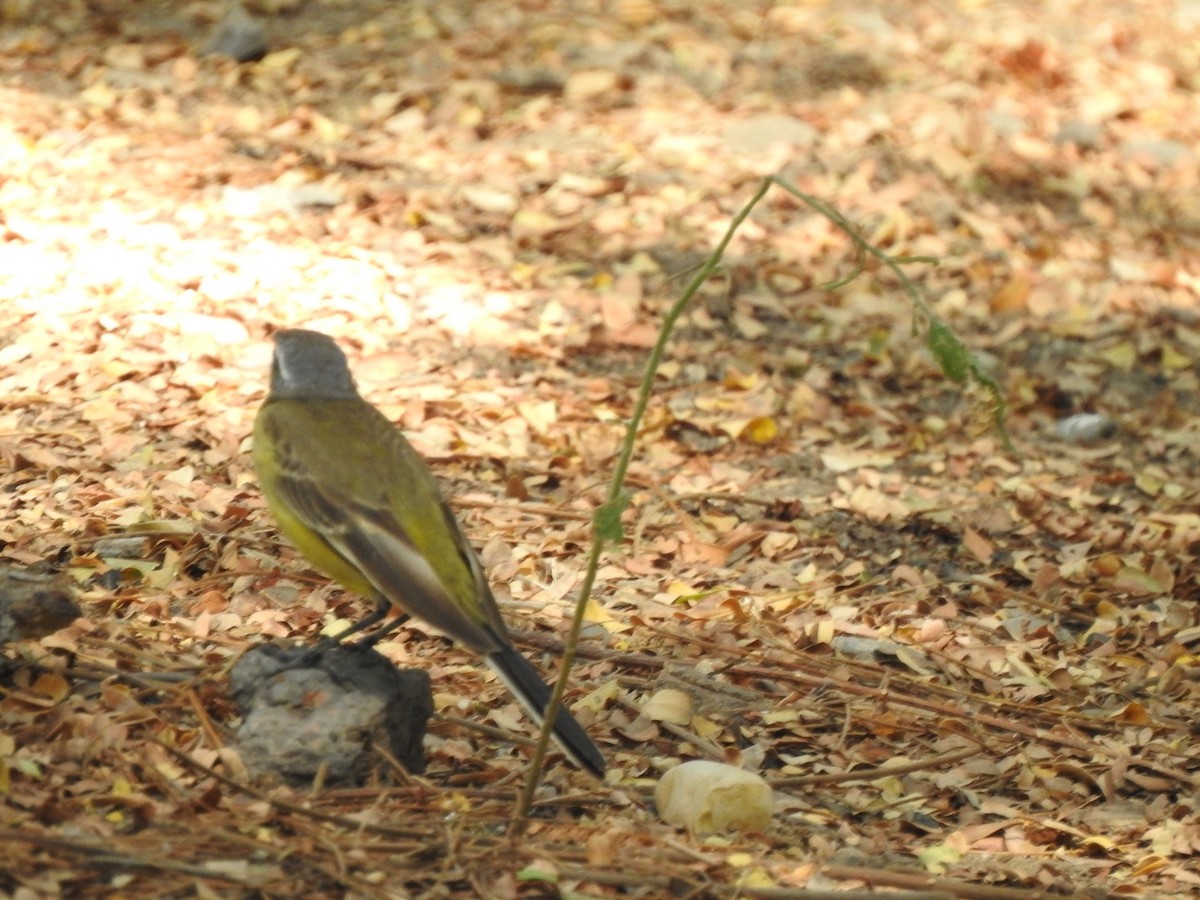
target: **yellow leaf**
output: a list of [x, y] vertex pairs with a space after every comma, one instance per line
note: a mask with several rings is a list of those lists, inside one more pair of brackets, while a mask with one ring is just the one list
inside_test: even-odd
[[179, 551], [172, 549], [166, 549], [161, 566], [145, 575], [145, 582], [147, 587], [155, 589], [164, 589], [178, 578], [181, 559]]
[[777, 887], [776, 883], [762, 866], [757, 866], [752, 869], [743, 869], [738, 880], [739, 886], [745, 889], [769, 889]]
[[233, 127], [242, 132], [254, 133], [264, 129], [264, 116], [262, 111], [249, 106], [242, 106], [233, 113]]
[[903, 780], [895, 776], [885, 776], [880, 778], [875, 779], [870, 782], [872, 786], [878, 788], [885, 798], [893, 800], [904, 795], [904, 784]]
[[1162, 350], [1161, 362], [1163, 368], [1170, 371], [1190, 369], [1194, 363], [1193, 359], [1177, 351], [1169, 345], [1163, 345]]
[[78, 409], [80, 414], [85, 421], [94, 422], [107, 420], [113, 417], [117, 412], [115, 404], [111, 400], [104, 398], [98, 398], [81, 405]]
[[[124, 558], [120, 557], [101, 557], [101, 561], [111, 569], [119, 571], [131, 570], [144, 577], [157, 570], [160, 566], [156, 561]], [[95, 572], [90, 573], [93, 577]]]
[[759, 384], [759, 376], [757, 372], [744, 373], [732, 366], [726, 369], [723, 380], [724, 386], [732, 389], [741, 390], [752, 390]]
[[137, 371], [137, 367], [123, 361], [117, 360], [109, 360], [102, 363], [97, 369], [115, 382], [130, 374]]
[[1144, 877], [1164, 868], [1169, 864], [1169, 860], [1163, 856], [1155, 855], [1144, 857], [1132, 870], [1131, 875], [1135, 877]]
[[598, 624], [606, 624], [615, 620], [613, 616], [600, 604], [593, 598], [589, 598], [586, 608], [584, 618], [586, 622]]
[[596, 688], [572, 705], [574, 709], [584, 709], [596, 712], [603, 710], [609, 703], [618, 700], [620, 693], [620, 687], [616, 680], [612, 679]]
[[323, 626], [319, 633], [321, 637], [337, 639], [337, 636], [350, 629], [355, 624], [352, 620], [343, 617], [333, 619]]
[[666, 589], [666, 593], [670, 596], [676, 599], [685, 598], [695, 596], [698, 592], [695, 587], [682, 581], [676, 580], [671, 583]]
[[567, 227], [567, 223], [561, 219], [536, 210], [521, 209], [513, 217], [510, 224], [511, 233], [514, 239], [521, 240], [548, 235], [556, 231], [562, 230]]
[[557, 405], [552, 399], [538, 402], [526, 401], [517, 403], [517, 412], [529, 425], [536, 434], [543, 435], [547, 434], [549, 427], [557, 421]]
[[77, 97], [86, 104], [97, 107], [110, 108], [115, 105], [117, 96], [115, 91], [108, 85], [99, 81], [79, 93]]
[[772, 725], [798, 721], [799, 717], [799, 712], [795, 709], [780, 709], [765, 711], [761, 714], [761, 720], [763, 724]]
[[1137, 350], [1131, 342], [1122, 342], [1104, 350], [1098, 354], [1099, 358], [1107, 362], [1115, 368], [1125, 371], [1131, 371], [1137, 360]]
[[335, 121], [314, 111], [311, 115], [311, 124], [314, 132], [319, 138], [328, 142], [342, 141], [350, 132], [349, 126]]
[[721, 431], [733, 438], [739, 438], [748, 427], [751, 420], [743, 418], [736, 418], [717, 422], [716, 426]]
[[1138, 472], [1135, 476], [1134, 481], [1135, 485], [1143, 492], [1152, 497], [1157, 495], [1162, 489], [1164, 485], [1164, 479], [1143, 470]]
[[1154, 595], [1166, 593], [1166, 587], [1150, 575], [1137, 567], [1125, 566], [1112, 581], [1111, 587], [1116, 591], [1144, 595]]
[[962, 857], [961, 852], [944, 844], [939, 844], [919, 852], [917, 857], [920, 863], [930, 872], [934, 874], [942, 874], [952, 865], [960, 861]]
[[610, 69], [591, 69], [578, 71], [569, 76], [563, 90], [564, 96], [570, 101], [584, 101], [602, 95], [611, 95], [618, 90], [618, 74]]
[[815, 629], [805, 629], [810, 632], [809, 637], [816, 643], [829, 645], [835, 636], [835, 626], [833, 622], [825, 618], [821, 618], [816, 624]]
[[741, 435], [756, 444], [764, 444], [771, 443], [779, 437], [779, 430], [776, 421], [773, 417], [762, 416], [751, 419], [747, 424]]
[[291, 67], [302, 55], [302, 51], [298, 48], [289, 48], [271, 53], [258, 62], [256, 68], [263, 72], [284, 70]]

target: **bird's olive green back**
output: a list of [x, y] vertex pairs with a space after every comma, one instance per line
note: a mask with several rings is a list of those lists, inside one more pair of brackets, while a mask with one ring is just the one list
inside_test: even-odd
[[[258, 414], [254, 437], [254, 460], [262, 488], [282, 530], [311, 562], [350, 589], [367, 595], [378, 594], [478, 651], [487, 652], [510, 641], [476, 559], [424, 461], [396, 427], [368, 402], [357, 400], [268, 399]], [[438, 584], [431, 590], [427, 578], [419, 578], [427, 562]], [[398, 553], [399, 545], [413, 552]]]

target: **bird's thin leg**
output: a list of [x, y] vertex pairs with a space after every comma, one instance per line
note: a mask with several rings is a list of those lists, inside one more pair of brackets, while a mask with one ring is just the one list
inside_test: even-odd
[[[378, 642], [408, 621], [410, 617], [407, 613], [401, 613], [390, 620], [386, 622], [373, 633], [358, 640], [355, 645], [365, 649], [374, 647]], [[378, 620], [376, 616], [381, 617], [385, 614], [390, 604], [385, 600], [381, 600], [382, 608], [367, 618]], [[355, 628], [354, 631], [361, 631], [361, 628]], [[360, 626], [364, 623], [360, 622]]]
[[344, 646], [365, 649], [370, 649], [380, 640], [410, 618], [406, 612], [387, 623], [374, 634], [352, 642], [347, 639], [372, 627], [386, 616], [391, 604], [381, 596], [377, 596], [377, 608], [372, 612], [340, 633], [331, 636], [327, 635], [320, 637], [316, 644], [293, 659], [287, 667], [297, 669], [315, 666], [323, 655], [336, 646]]
[[376, 597], [377, 604], [375, 610], [332, 638], [338, 642], [342, 642], [351, 637], [373, 627], [385, 617], [391, 605], [386, 599], [381, 596]]
[[[372, 628], [386, 616], [392, 605], [385, 597], [377, 596], [377, 608], [370, 614], [336, 635], [325, 639], [334, 643], [345, 644], [347, 639]], [[402, 613], [380, 628], [374, 633], [358, 640], [354, 645], [364, 649], [372, 647], [384, 637], [406, 622], [409, 617], [407, 613]]]

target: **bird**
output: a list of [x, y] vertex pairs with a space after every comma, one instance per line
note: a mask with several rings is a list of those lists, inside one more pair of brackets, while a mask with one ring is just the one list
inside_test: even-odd
[[[281, 531], [310, 563], [350, 591], [376, 600], [378, 609], [366, 622], [379, 621], [389, 606], [432, 625], [463, 646], [479, 654], [540, 726], [552, 691], [532, 664], [516, 649], [479, 561], [429, 467], [397, 426], [359, 394], [344, 353], [331, 337], [319, 331], [294, 328], [276, 331], [268, 394], [255, 419], [252, 454], [260, 488]], [[559, 707], [552, 734], [569, 759], [589, 774], [604, 779], [605, 757], [569, 711]]]

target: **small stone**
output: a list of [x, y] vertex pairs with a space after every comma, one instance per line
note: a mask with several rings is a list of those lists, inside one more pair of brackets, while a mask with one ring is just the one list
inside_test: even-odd
[[1077, 444], [1085, 444], [1108, 439], [1114, 436], [1119, 428], [1117, 422], [1109, 416], [1096, 413], [1084, 413], [1065, 418], [1056, 423], [1055, 432], [1059, 439]]
[[1093, 150], [1099, 147], [1103, 132], [1102, 127], [1099, 123], [1076, 119], [1064, 121], [1054, 137], [1055, 143], [1060, 144], [1072, 143], [1082, 149]]
[[694, 760], [679, 765], [665, 774], [655, 787], [655, 800], [659, 815], [669, 824], [685, 828], [696, 834], [723, 832], [731, 830], [761, 832], [769, 825], [774, 809], [773, 792], [765, 780], [755, 773], [729, 765], [701, 760]]
[[239, 62], [248, 62], [260, 60], [267, 54], [269, 48], [265, 30], [261, 23], [253, 17], [239, 4], [234, 4], [223, 18], [217, 23], [203, 48], [204, 53], [228, 56]]

